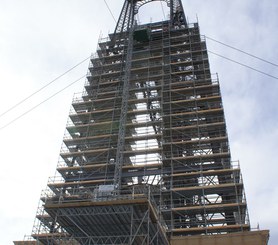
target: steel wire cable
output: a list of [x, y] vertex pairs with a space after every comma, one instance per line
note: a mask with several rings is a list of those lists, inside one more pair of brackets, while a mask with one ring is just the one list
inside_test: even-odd
[[11, 107], [2, 113], [0, 114], [0, 118], [11, 111], [16, 108], [35, 95], [50, 85], [55, 82], [59, 79], [64, 76], [71, 71], [86, 61], [91, 57], [89, 56], [78, 63], [60, 75], [54, 79], [49, 82], [45, 85], [28, 96]]
[[166, 19], [166, 17], [163, 5], [161, 1], [160, 2], [160, 3], [162, 10], [164, 18], [165, 21]]
[[[58, 80], [65, 75], [83, 63], [91, 57], [89, 56], [78, 63], [60, 75], [54, 79], [49, 82], [45, 85], [28, 96], [17, 103], [0, 114], [0, 118], [2, 117], [11, 111], [16, 108], [35, 95]], [[42, 102], [38, 104], [14, 119], [0, 128], [0, 130], [4, 129], [5, 128], [22, 117], [30, 112], [39, 106], [53, 97], [67, 88], [84, 77], [86, 76], [82, 76], [82, 78], [81, 78], [55, 93]], [[116, 22], [116, 20], [109, 6], [106, 1], [107, 0], [104, 0], [105, 3], [111, 15], [115, 22]]]
[[78, 82], [82, 79], [86, 77], [86, 75], [83, 76], [67, 85], [67, 86], [63, 88], [57, 92], [53, 94], [38, 104], [34, 106], [28, 110], [21, 114], [17, 117], [15, 118], [11, 121], [4, 125], [5, 126], [0, 127], [0, 130], [2, 130], [10, 125], [21, 118], [35, 109], [49, 100], [60, 93], [65, 90], [69, 87]]
[[116, 24], [117, 22], [108, 4], [106, 1], [106, 0], [103, 1], [105, 2], [107, 9], [108, 7], [108, 10], [110, 13]]
[[278, 67], [278, 64], [276, 64], [272, 62], [257, 56], [247, 52], [240, 49], [224, 43], [222, 42], [207, 36], [204, 36], [208, 39], [218, 43], [229, 48], [233, 49], [249, 56], [264, 62], [274, 66], [277, 67]]
[[213, 54], [222, 58], [230, 61], [237, 64], [252, 70], [267, 76], [278, 80], [278, 77], [272, 75], [263, 71], [257, 69], [250, 66], [237, 61], [222, 55], [216, 53], [208, 50], [209, 53]]

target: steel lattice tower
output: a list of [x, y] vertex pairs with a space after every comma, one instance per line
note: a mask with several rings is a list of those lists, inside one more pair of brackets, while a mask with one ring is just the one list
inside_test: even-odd
[[41, 199], [42, 203], [38, 210], [32, 236], [38, 242], [42, 244], [168, 244], [173, 236], [208, 235], [246, 231], [250, 229], [242, 180], [238, 163], [232, 163], [218, 78], [211, 74], [205, 40], [200, 34], [198, 24], [189, 24], [186, 20], [181, 0], [165, 0], [170, 10], [170, 18], [166, 21], [142, 25], [136, 24], [135, 17], [142, 5], [152, 2], [152, 0], [126, 0], [124, 4], [114, 32], [108, 38], [100, 40], [97, 53], [92, 56], [84, 91], [81, 96], [73, 100], [60, 160], [57, 167], [58, 176], [50, 179], [47, 190], [43, 192]]

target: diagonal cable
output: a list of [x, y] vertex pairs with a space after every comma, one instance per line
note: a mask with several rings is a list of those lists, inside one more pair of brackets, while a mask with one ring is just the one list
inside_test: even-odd
[[160, 2], [161, 6], [164, 18], [165, 21], [166, 19], [166, 17], [164, 9], [162, 2], [161, 0]]
[[237, 61], [221, 55], [211, 51], [207, 51], [210, 53], [220, 57], [224, 59], [228, 60], [232, 62], [240, 65], [252, 70], [262, 74], [266, 76], [270, 77], [274, 79], [277, 79], [278, 81], [278, 77], [272, 75], [265, 72], [252, 67]]
[[11, 121], [0, 128], [0, 130], [1, 130], [7, 127], [24, 116], [32, 111], [49, 100], [66, 89], [74, 84], [78, 82], [82, 79], [86, 77], [86, 75], [83, 76], [69, 84], [68, 85], [57, 92], [53, 94], [49, 97], [44, 100], [38, 104], [34, 106], [30, 109], [26, 111]]
[[107, 4], [106, 0], [104, 0], [105, 3], [107, 8], [108, 8], [109, 11], [111, 15], [115, 22], [116, 24], [117, 22], [108, 4]]
[[77, 64], [66, 71], [62, 74], [57, 77], [36, 91], [34, 92], [30, 95], [25, 98], [17, 103], [13, 106], [8, 109], [2, 113], [0, 114], [0, 118], [17, 107], [35, 95], [53, 83], [71, 71], [86, 61], [90, 58], [90, 56], [85, 59], [81, 61]]
[[206, 36], [204, 36], [208, 39], [218, 43], [222, 45], [230, 48], [245, 54], [249, 56], [257, 59], [264, 62], [274, 66], [278, 67], [278, 64], [276, 64], [272, 62], [266, 60], [257, 56], [244, 51], [240, 49], [236, 48], [232, 46], [216, 40], [210, 37]]

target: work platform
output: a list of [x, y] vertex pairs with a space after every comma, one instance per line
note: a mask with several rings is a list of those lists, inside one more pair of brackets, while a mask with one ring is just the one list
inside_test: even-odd
[[[169, 244], [165, 232], [166, 227], [162, 226], [157, 211], [155, 204], [149, 196], [143, 192], [130, 195], [121, 194], [120, 196], [91, 196], [89, 193], [73, 197], [65, 197], [59, 200], [52, 198], [45, 200], [44, 210], [48, 213], [50, 217], [57, 217], [56, 221], [65, 231], [64, 233], [58, 232], [59, 227], [53, 227], [52, 232], [42, 233], [32, 237], [44, 244], [48, 244], [50, 240], [56, 244], [60, 244], [59, 242], [64, 241], [66, 237], [73, 239], [80, 244]], [[74, 233], [74, 238], [69, 235]]]

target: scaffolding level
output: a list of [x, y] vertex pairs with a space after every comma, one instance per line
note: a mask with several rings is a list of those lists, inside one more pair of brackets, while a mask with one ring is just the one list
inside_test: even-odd
[[186, 21], [181, 0], [165, 0], [170, 9], [170, 20], [141, 25], [135, 22], [135, 17], [142, 5], [152, 2], [152, 0], [126, 0], [114, 32], [108, 38], [100, 40], [96, 55], [92, 55], [87, 78], [83, 92], [73, 100], [59, 161], [56, 176], [49, 179], [48, 187], [42, 194], [32, 234], [34, 244], [69, 244], [73, 245], [94, 244], [150, 244], [159, 245], [178, 244], [179, 237], [224, 234], [250, 231], [250, 227], [243, 184], [238, 162], [232, 162], [230, 152], [220, 89], [217, 75], [211, 75], [205, 39], [200, 35], [198, 23], [189, 24]]

